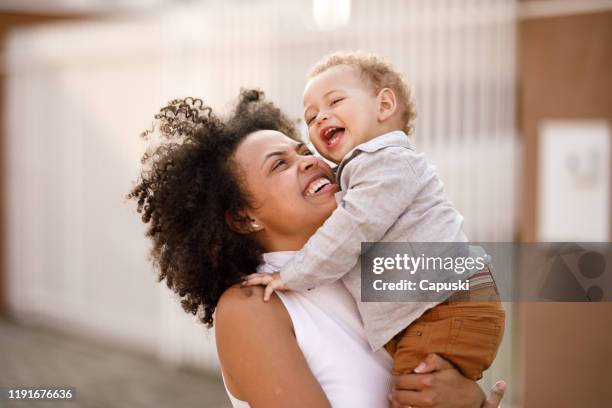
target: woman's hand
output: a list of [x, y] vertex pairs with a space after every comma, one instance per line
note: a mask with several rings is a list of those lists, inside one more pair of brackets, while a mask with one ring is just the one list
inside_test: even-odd
[[447, 361], [435, 354], [430, 354], [415, 370], [415, 374], [398, 375], [393, 377], [393, 387], [390, 397], [390, 407], [395, 408], [409, 407], [470, 408], [497, 408], [504, 394], [506, 384], [502, 381], [497, 382], [486, 399], [480, 387], [473, 381], [464, 377]]

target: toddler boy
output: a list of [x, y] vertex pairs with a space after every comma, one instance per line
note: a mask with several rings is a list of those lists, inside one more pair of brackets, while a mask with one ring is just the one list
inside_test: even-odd
[[335, 53], [322, 59], [311, 71], [304, 93], [304, 115], [311, 141], [322, 156], [337, 164], [337, 181], [342, 189], [335, 195], [339, 206], [303, 248], [277, 274], [254, 274], [247, 277], [246, 285], [267, 284], [265, 295], [267, 300], [274, 289], [301, 291], [341, 279], [356, 301], [363, 321], [367, 338], [374, 351], [384, 346], [393, 358], [393, 370], [396, 374], [412, 372], [428, 353], [437, 353], [457, 366], [465, 376], [477, 380], [492, 363], [503, 335], [505, 315], [489, 267], [469, 275], [470, 291], [451, 294], [444, 301], [395, 303], [361, 302], [361, 277], [359, 260], [362, 242], [467, 242], [462, 230], [463, 218], [444, 194], [442, 183], [432, 166], [416, 151], [409, 138], [415, 115], [408, 88], [400, 75], [388, 62], [374, 55], [359, 53]]

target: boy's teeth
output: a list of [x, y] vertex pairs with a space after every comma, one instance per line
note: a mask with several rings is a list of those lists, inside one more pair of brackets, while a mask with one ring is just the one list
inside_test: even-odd
[[338, 137], [339, 136], [335, 135], [330, 139], [328, 140], [328, 144], [330, 144], [330, 145], [334, 143], [338, 138]]

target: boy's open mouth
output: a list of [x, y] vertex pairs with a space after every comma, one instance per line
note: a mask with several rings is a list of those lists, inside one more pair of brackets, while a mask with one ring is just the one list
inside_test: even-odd
[[344, 133], [345, 128], [339, 127], [330, 127], [322, 130], [321, 133], [321, 138], [326, 144], [328, 148], [332, 148], [337, 145], [341, 138]]

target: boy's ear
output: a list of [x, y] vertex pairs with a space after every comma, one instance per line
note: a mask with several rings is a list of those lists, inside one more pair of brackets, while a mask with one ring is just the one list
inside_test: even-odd
[[248, 214], [242, 215], [244, 214], [237, 215], [228, 210], [224, 214], [225, 220], [230, 229], [235, 232], [241, 234], [248, 234], [262, 230], [263, 226], [255, 219], [251, 218]]
[[379, 110], [378, 114], [378, 118], [379, 122], [385, 121], [395, 113], [397, 109], [397, 102], [396, 98], [395, 93], [392, 89], [388, 88], [384, 88], [379, 91], [377, 97]]

